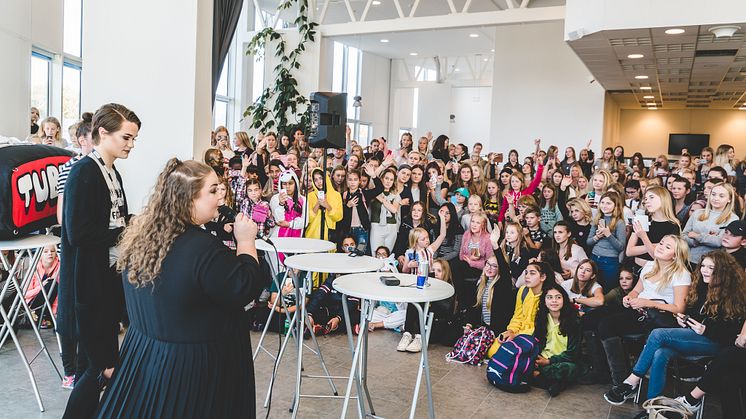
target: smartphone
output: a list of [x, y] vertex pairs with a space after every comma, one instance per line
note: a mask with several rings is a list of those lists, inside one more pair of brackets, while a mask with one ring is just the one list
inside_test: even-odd
[[400, 281], [397, 277], [393, 276], [382, 276], [379, 278], [382, 283], [387, 286], [396, 286], [400, 285]]
[[640, 223], [644, 231], [649, 231], [650, 224], [649, 223], [649, 219], [648, 215], [644, 214], [635, 214], [634, 219]]
[[605, 220], [602, 218], [600, 218], [598, 224], [599, 224], [599, 228], [604, 228], [605, 226]]
[[325, 192], [323, 190], [319, 190], [317, 193], [318, 200], [319, 199], [324, 199], [325, 197]]

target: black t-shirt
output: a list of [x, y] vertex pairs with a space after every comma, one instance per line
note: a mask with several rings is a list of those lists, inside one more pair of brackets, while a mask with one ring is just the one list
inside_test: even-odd
[[740, 265], [742, 268], [746, 269], [746, 249], [742, 247], [735, 252], [731, 253], [730, 253], [736, 260]]
[[[672, 234], [677, 236], [681, 234], [681, 230], [680, 226], [670, 221], [650, 221], [649, 231], [647, 233], [651, 242], [655, 244], [659, 243], [662, 238], [667, 235]], [[654, 260], [647, 252], [638, 256], [639, 258], [647, 260]], [[643, 245], [642, 239], [638, 238], [636, 245], [639, 246]]]

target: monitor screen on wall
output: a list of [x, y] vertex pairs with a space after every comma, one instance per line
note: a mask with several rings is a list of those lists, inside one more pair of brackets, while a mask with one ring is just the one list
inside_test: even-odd
[[682, 149], [687, 149], [690, 155], [699, 155], [702, 149], [709, 146], [709, 134], [669, 134], [668, 151], [669, 155], [682, 155]]

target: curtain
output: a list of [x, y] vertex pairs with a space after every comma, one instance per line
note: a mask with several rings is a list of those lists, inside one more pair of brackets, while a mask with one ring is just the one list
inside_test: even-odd
[[220, 75], [226, 60], [230, 45], [236, 29], [241, 11], [243, 0], [214, 0], [213, 21], [213, 38], [212, 61], [212, 106], [214, 106], [215, 97]]

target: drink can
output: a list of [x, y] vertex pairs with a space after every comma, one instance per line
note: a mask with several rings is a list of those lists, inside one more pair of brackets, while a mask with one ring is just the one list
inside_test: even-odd
[[421, 261], [420, 261], [417, 273], [417, 283], [416, 285], [418, 289], [423, 289], [426, 285], [427, 279], [429, 272], [429, 268], [428, 261], [423, 257]]

